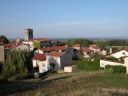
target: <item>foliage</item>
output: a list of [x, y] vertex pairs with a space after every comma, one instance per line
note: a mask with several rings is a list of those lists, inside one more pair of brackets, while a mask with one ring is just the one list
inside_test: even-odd
[[64, 42], [56, 41], [57, 42], [52, 42], [52, 46], [64, 46], [66, 44]]
[[0, 63], [0, 74], [1, 74], [3, 67], [3, 65], [1, 61]]
[[97, 43], [97, 44], [100, 48], [105, 49], [105, 48], [107, 45], [107, 41], [101, 41], [103, 40], [95, 42]]
[[34, 48], [41, 48], [41, 46], [40, 42], [36, 41], [35, 43], [34, 41]]
[[78, 53], [78, 57], [81, 61], [83, 58], [83, 54], [84, 56], [82, 49], [80, 49], [80, 52]]
[[2, 35], [0, 35], [0, 41], [2, 41], [4, 43], [8, 44], [9, 42], [9, 41], [6, 36]]
[[93, 41], [86, 39], [71, 39], [67, 41], [67, 44], [70, 46], [72, 46], [76, 44], [79, 44], [84, 47], [86, 46], [90, 46], [88, 45], [95, 43]]
[[30, 56], [28, 52], [24, 51], [16, 51], [15, 50], [11, 51], [7, 56], [7, 58], [6, 61], [4, 63], [2, 74], [4, 78], [9, 79], [7, 78], [12, 78], [16, 76], [22, 78], [26, 76], [29, 70], [30, 64], [30, 57], [28, 56]]
[[92, 60], [93, 61], [85, 59], [78, 62], [77, 66], [79, 70], [92, 71], [96, 71], [100, 69], [99, 59], [97, 57], [94, 61]]
[[128, 41], [124, 40], [110, 40], [109, 42], [108, 40], [108, 45], [111, 46], [128, 46]]
[[96, 43], [102, 48], [104, 48], [106, 46], [128, 46], [128, 41], [126, 40], [118, 40], [112, 39], [114, 40], [105, 40], [97, 41]]
[[112, 73], [126, 73], [126, 67], [119, 65], [114, 66], [110, 65], [106, 65], [105, 70], [107, 71], [105, 72]]

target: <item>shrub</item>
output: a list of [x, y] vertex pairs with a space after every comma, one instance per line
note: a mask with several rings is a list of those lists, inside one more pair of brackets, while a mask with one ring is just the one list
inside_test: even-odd
[[126, 67], [119, 65], [114, 65], [116, 66], [110, 65], [106, 65], [105, 70], [107, 71], [105, 72], [112, 73], [126, 73]]
[[100, 70], [100, 68], [99, 59], [97, 57], [94, 61], [88, 60], [85, 59], [80, 61], [79, 63], [78, 61], [77, 67], [79, 70], [90, 71], [95, 71]]

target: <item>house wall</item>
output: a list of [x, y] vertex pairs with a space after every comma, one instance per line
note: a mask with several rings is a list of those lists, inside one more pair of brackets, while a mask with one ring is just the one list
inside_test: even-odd
[[88, 55], [87, 54], [87, 52], [83, 52], [84, 56]]
[[16, 50], [21, 50], [30, 52], [28, 51], [30, 51], [30, 47], [26, 45], [21, 45], [17, 47], [16, 46]]
[[128, 56], [128, 52], [124, 50], [117, 52], [113, 54], [110, 55], [114, 57], [117, 58]]
[[124, 64], [128, 64], [128, 57], [127, 57], [125, 58], [124, 59]]
[[49, 65], [48, 64], [47, 60], [43, 61], [33, 60], [33, 67], [35, 67], [39, 66], [39, 73], [47, 72], [48, 70]]
[[44, 54], [44, 51], [40, 50], [38, 50], [39, 55], [40, 54]]
[[34, 43], [31, 41], [23, 41], [22, 43], [30, 45], [30, 51], [33, 51], [34, 49]]
[[55, 71], [59, 70], [60, 68], [61, 70], [61, 64], [60, 57], [49, 56], [45, 57], [47, 58], [48, 64], [54, 63], [55, 65]]
[[70, 63], [72, 62], [72, 56], [69, 54], [63, 54], [65, 55], [61, 56], [61, 69], [65, 68], [63, 67]]
[[101, 51], [102, 56], [103, 55], [107, 55], [107, 53], [104, 49], [103, 51]]
[[120, 65], [124, 66], [124, 64], [123, 63], [119, 63], [108, 61], [104, 60], [100, 60], [100, 67], [105, 68], [106, 65]]
[[72, 47], [77, 50], [80, 50], [80, 47], [74, 47], [76, 46]]
[[76, 65], [71, 65], [73, 66], [68, 66], [64, 67], [64, 72], [69, 72], [69, 73], [74, 71], [78, 68], [77, 67]]
[[100, 52], [102, 50], [98, 49], [95, 49], [91, 47], [90, 48], [91, 50], [95, 52]]

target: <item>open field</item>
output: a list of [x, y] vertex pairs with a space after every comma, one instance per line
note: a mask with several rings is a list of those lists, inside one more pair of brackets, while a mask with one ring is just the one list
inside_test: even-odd
[[102, 72], [104, 71], [90, 72], [85, 72], [81, 71], [81, 72], [72, 73], [66, 74], [66, 73], [50, 75], [47, 79], [43, 80], [35, 80], [33, 79], [29, 80], [13, 81], [10, 83], [4, 85], [0, 85], [0, 96], [10, 95], [15, 96], [128, 96], [128, 75], [116, 74], [109, 74]]

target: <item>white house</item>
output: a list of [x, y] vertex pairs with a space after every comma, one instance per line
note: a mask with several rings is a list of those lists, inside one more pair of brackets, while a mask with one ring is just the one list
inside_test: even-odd
[[41, 73], [48, 71], [48, 63], [46, 59], [46, 56], [43, 54], [35, 54], [33, 58], [33, 68], [37, 70], [36, 71], [38, 70], [40, 74]]
[[27, 40], [29, 41], [24, 41], [21, 43], [29, 45], [30, 47], [30, 51], [33, 51], [34, 49], [34, 42], [31, 40]]
[[82, 47], [83, 54], [85, 58], [90, 57], [89, 55], [91, 54], [91, 49], [90, 51], [89, 47], [84, 47], [83, 49]]
[[102, 49], [97, 46], [98, 45], [93, 44], [89, 46], [90, 50], [94, 52], [98, 52], [98, 54], [101, 50]]
[[[50, 67], [52, 67], [55, 71], [65, 68], [63, 67], [70, 63], [72, 62], [72, 56], [71, 55], [64, 52], [56, 52], [54, 51], [47, 54], [48, 63], [50, 64]], [[53, 67], [54, 67], [55, 68], [53, 68]]]
[[30, 46], [26, 44], [22, 44], [18, 45], [15, 49], [17, 50], [28, 51], [29, 53], [30, 49]]
[[102, 50], [101, 53], [101, 55], [105, 55], [103, 56], [107, 55], [107, 51], [106, 50]]
[[40, 54], [38, 53], [34, 55], [33, 60], [33, 68], [34, 68], [38, 67], [39, 71], [39, 73], [47, 72], [49, 70], [56, 71], [64, 68], [64, 66], [70, 63], [71, 63], [72, 59], [72, 56], [64, 52], [56, 52], [54, 51], [47, 54], [48, 55]]
[[119, 58], [128, 56], [128, 51], [124, 49], [125, 50], [122, 50], [118, 52], [111, 54], [111, 56], [115, 58]]
[[128, 74], [128, 57], [125, 57], [124, 60], [124, 62], [120, 63], [122, 62], [115, 62], [104, 60], [100, 60], [100, 66], [101, 68], [105, 68], [106, 65], [114, 65], [112, 66], [119, 65], [127, 67], [126, 68], [126, 74]]

